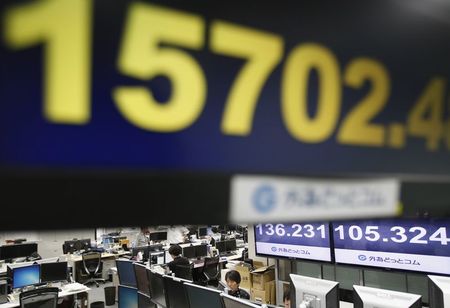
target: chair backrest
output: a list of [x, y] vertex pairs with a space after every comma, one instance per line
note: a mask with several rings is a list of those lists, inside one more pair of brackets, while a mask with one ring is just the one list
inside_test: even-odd
[[174, 272], [175, 276], [180, 278], [188, 280], [193, 281], [193, 275], [194, 263], [192, 263], [188, 265], [176, 265], [174, 269]]
[[20, 293], [20, 298], [19, 296], [20, 304], [20, 308], [56, 308], [58, 300], [58, 288], [40, 288]]
[[98, 272], [101, 264], [101, 254], [100, 252], [88, 251], [90, 252], [83, 253], [82, 256], [83, 266], [86, 272], [86, 273], [95, 274]]
[[204, 260], [204, 265], [202, 270], [203, 274], [205, 274], [208, 279], [213, 279], [217, 278], [220, 272], [219, 263], [219, 256], [214, 256], [216, 257], [205, 257]]

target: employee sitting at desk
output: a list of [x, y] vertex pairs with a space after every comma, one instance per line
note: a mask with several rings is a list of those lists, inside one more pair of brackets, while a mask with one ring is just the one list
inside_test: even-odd
[[170, 247], [168, 251], [171, 256], [173, 260], [169, 263], [168, 264], [169, 269], [173, 272], [175, 272], [175, 269], [177, 265], [188, 265], [190, 264], [189, 260], [185, 257], [181, 256], [182, 250], [182, 248], [178, 245], [174, 245]]
[[229, 289], [230, 289], [228, 293], [229, 295], [248, 300], [250, 299], [250, 297], [249, 293], [244, 290], [239, 288], [239, 285], [241, 281], [241, 277], [239, 272], [235, 270], [231, 270], [227, 272], [225, 276], [225, 280]]

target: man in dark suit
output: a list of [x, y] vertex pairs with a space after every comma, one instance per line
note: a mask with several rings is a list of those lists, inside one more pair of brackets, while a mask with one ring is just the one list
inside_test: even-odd
[[175, 269], [177, 265], [188, 265], [190, 264], [189, 260], [185, 257], [181, 256], [182, 252], [182, 248], [178, 245], [174, 245], [169, 248], [169, 253], [173, 259], [174, 260], [169, 263], [168, 264], [169, 269], [173, 272], [175, 272]]

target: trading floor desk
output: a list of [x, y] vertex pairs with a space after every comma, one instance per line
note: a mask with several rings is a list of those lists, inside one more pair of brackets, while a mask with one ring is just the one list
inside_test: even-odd
[[[87, 307], [89, 306], [88, 297], [88, 291], [91, 289], [79, 283], [70, 283], [60, 288], [63, 290], [58, 293], [58, 297], [61, 299], [67, 296], [71, 296], [81, 294], [85, 295], [86, 303], [81, 307]], [[0, 308], [4, 308], [19, 307], [20, 305], [19, 299], [19, 295], [16, 295], [12, 301], [7, 303], [1, 304], [0, 303]]]
[[[125, 255], [129, 255], [131, 252], [123, 251], [116, 254], [104, 252], [101, 256], [103, 264], [102, 276], [105, 280], [109, 278], [109, 270], [115, 266], [115, 259], [116, 259]], [[85, 272], [83, 272], [82, 257], [81, 255], [67, 255], [67, 261], [69, 266], [72, 267], [73, 277], [76, 282], [83, 282], [82, 276], [81, 274]]]

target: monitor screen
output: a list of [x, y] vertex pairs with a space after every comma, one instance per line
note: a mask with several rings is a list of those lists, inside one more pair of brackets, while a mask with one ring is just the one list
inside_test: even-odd
[[19, 288], [23, 288], [23, 287], [40, 283], [40, 265], [38, 264], [32, 264], [34, 265], [30, 265], [21, 267], [17, 267], [12, 269], [12, 288], [14, 289]]
[[223, 308], [223, 302], [221, 296], [220, 297], [221, 292], [213, 289], [200, 286], [189, 283], [184, 283], [184, 285], [188, 299], [189, 303], [189, 307], [198, 307], [219, 308]]
[[194, 245], [195, 249], [195, 256], [198, 258], [204, 257], [208, 255], [207, 245], [202, 245], [204, 244], [195, 246]]
[[321, 279], [298, 275], [290, 274], [290, 282], [291, 292], [290, 296], [291, 302], [291, 307], [297, 307], [305, 305], [309, 305], [310, 307], [321, 308], [339, 308], [339, 294], [338, 289], [339, 284], [338, 282]]
[[416, 219], [412, 220], [404, 219], [384, 219], [380, 220], [337, 222], [332, 224], [334, 232], [335, 259], [337, 263], [341, 263], [424, 272], [450, 275], [450, 249], [448, 249], [450, 240], [450, 220], [439, 219], [431, 220]]
[[222, 294], [224, 305], [225, 308], [246, 308], [250, 307], [255, 308], [259, 308], [262, 306], [249, 302], [249, 301], [225, 294]]
[[147, 269], [145, 265], [134, 263], [134, 268], [136, 280], [137, 287], [139, 291], [140, 292], [148, 296], [150, 295], [148, 278], [147, 273]]
[[67, 262], [56, 262], [52, 263], [42, 263], [41, 266], [41, 282], [67, 281], [67, 269], [68, 265]]
[[294, 258], [299, 259], [306, 259], [331, 262], [331, 252], [329, 226], [328, 222], [315, 223], [281, 224], [259, 224], [254, 227], [256, 251], [257, 255]]
[[189, 307], [188, 301], [185, 292], [184, 288], [183, 283], [180, 279], [174, 278], [170, 276], [164, 276], [164, 283], [166, 295], [168, 301], [167, 306], [170, 307]]
[[433, 275], [428, 275], [429, 297], [429, 308], [450, 308], [450, 277], [437, 276]]
[[153, 303], [159, 306], [166, 307], [167, 307], [166, 303], [166, 299], [164, 289], [164, 285], [163, 276], [155, 272], [151, 271], [147, 271], [148, 277], [149, 275], [150, 292], [150, 296]]
[[78, 240], [81, 242], [82, 250], [87, 250], [91, 248], [91, 239], [89, 238], [85, 239]]
[[225, 246], [226, 244], [226, 251], [233, 251], [237, 250], [236, 240], [234, 239], [230, 240], [227, 240]]
[[150, 297], [146, 295], [141, 293], [142, 292], [138, 292], [138, 308], [155, 308], [155, 305], [151, 302]]
[[354, 308], [422, 308], [421, 296], [414, 294], [374, 288], [354, 285], [353, 287], [354, 291]]
[[133, 265], [133, 262], [128, 260], [122, 260], [118, 259], [117, 261], [116, 259], [117, 273], [118, 271], [119, 284], [135, 288], [137, 287], [136, 278]]
[[219, 252], [220, 253], [226, 252], [226, 242], [224, 241], [216, 241], [215, 246], [216, 248]]
[[135, 257], [137, 256], [140, 251], [142, 254], [143, 261], [147, 261], [149, 257], [150, 246], [140, 246], [132, 248], [132, 256]]
[[201, 237], [207, 236], [208, 230], [208, 228], [206, 227], [199, 227], [198, 230], [198, 235], [199, 239]]
[[195, 246], [189, 246], [187, 247], [183, 247], [183, 256], [190, 259], [196, 257], [196, 250]]
[[38, 251], [38, 247], [37, 243], [24, 243], [22, 244], [4, 245], [0, 247], [0, 260], [6, 260], [18, 258], [23, 257], [27, 257]]
[[70, 241], [65, 241], [63, 245], [63, 250], [64, 254], [71, 253], [73, 253], [78, 250], [78, 246], [77, 242], [79, 242], [76, 240], [68, 240]]
[[138, 308], [138, 294], [137, 289], [123, 286], [118, 286], [118, 307], [121, 308]]
[[155, 241], [163, 241], [167, 240], [167, 231], [162, 231], [158, 232], [151, 232], [150, 235], [150, 240]]

